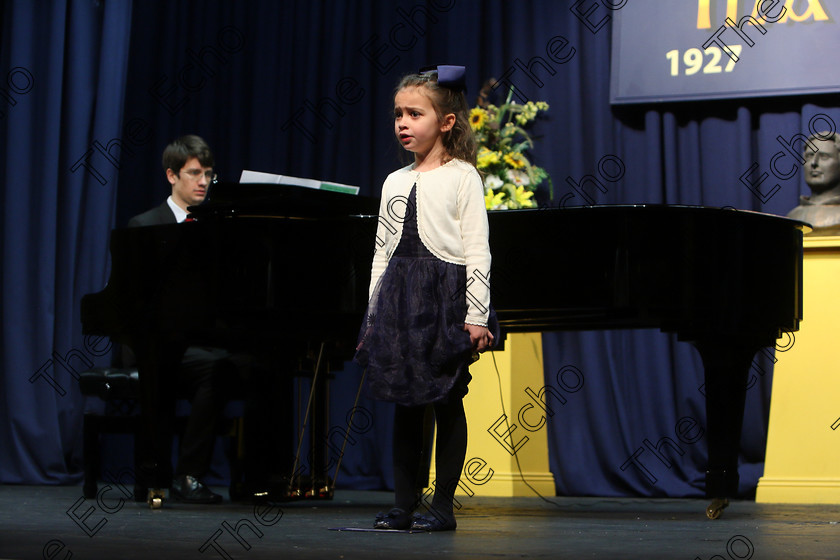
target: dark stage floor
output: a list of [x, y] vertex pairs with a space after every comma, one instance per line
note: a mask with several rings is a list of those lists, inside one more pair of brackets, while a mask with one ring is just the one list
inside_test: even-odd
[[46, 487], [0, 486], [0, 559], [70, 559], [102, 559], [229, 558], [254, 560], [264, 558], [344, 559], [389, 558], [544, 558], [722, 559], [840, 559], [840, 505], [802, 506], [757, 504], [748, 501], [734, 502], [717, 521], [705, 518], [705, 500], [574, 498], [553, 498], [551, 504], [538, 498], [462, 498], [459, 514], [457, 532], [400, 534], [330, 531], [336, 527], [369, 527], [377, 511], [388, 510], [391, 494], [382, 492], [338, 491], [333, 501], [286, 503], [272, 509], [255, 510], [253, 506], [226, 502], [217, 506], [195, 506], [167, 503], [163, 509], [154, 511], [130, 501], [120, 505], [118, 489], [104, 494], [102, 502], [82, 499], [81, 487]]

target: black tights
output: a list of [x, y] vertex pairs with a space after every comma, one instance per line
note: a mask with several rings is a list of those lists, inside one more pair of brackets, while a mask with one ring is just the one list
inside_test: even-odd
[[[436, 517], [452, 517], [454, 494], [459, 481], [465, 458], [467, 439], [466, 419], [462, 399], [456, 398], [450, 403], [434, 403], [435, 420], [437, 425], [436, 446], [436, 474], [435, 489], [431, 509]], [[395, 410], [393, 454], [395, 493], [395, 507], [410, 512], [418, 506], [418, 489], [423, 451], [425, 406], [407, 407], [396, 405]]]

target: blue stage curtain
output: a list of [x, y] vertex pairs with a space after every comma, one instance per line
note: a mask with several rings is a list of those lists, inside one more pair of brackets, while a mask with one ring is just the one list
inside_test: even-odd
[[121, 155], [121, 127], [128, 56], [131, 3], [82, 0], [43, 2], [18, 1], [5, 3], [2, 23], [0, 123], [0, 189], [2, 193], [2, 330], [0, 354], [0, 481], [10, 483], [69, 483], [81, 481], [81, 433], [83, 402], [74, 376], [89, 365], [108, 363], [111, 342], [81, 335], [78, 305], [83, 294], [101, 290], [107, 281], [108, 240], [114, 217], [118, 160]]
[[[465, 64], [470, 101], [488, 77], [506, 78], [523, 98], [548, 101], [552, 109], [533, 128], [537, 144], [531, 155], [553, 178], [553, 200], [547, 188], [538, 193], [541, 204], [581, 205], [587, 202], [569, 186], [586, 175], [598, 177], [599, 165], [607, 155], [622, 163], [624, 175], [616, 181], [603, 180], [607, 193], [590, 191], [594, 203], [696, 204], [786, 214], [807, 191], [799, 173], [763, 202], [739, 180], [755, 162], [763, 173], [780, 147], [776, 138], [806, 131], [817, 113], [840, 119], [836, 98], [816, 96], [615, 107], [609, 105], [610, 25], [594, 32], [570, 11], [573, 1], [417, 0], [340, 2], [149, 0], [133, 5], [124, 111], [113, 119], [114, 130], [84, 133], [63, 119], [49, 131], [61, 136], [65, 159], [51, 181], [9, 180], [11, 168], [25, 161], [25, 173], [54, 165], [58, 158], [10, 157], [10, 150], [36, 149], [19, 139], [48, 128], [36, 122], [15, 124], [14, 142], [5, 147], [6, 233], [11, 213], [20, 221], [37, 207], [41, 219], [61, 181], [81, 180], [84, 170], [72, 174], [66, 171], [95, 140], [121, 139], [119, 179], [102, 186], [88, 173], [84, 183], [96, 189], [81, 199], [85, 205], [119, 185], [115, 218], [107, 211], [85, 213], [85, 244], [79, 236], [74, 249], [104, 263], [107, 230], [156, 205], [170, 192], [159, 162], [164, 145], [181, 134], [198, 133], [212, 145], [222, 179], [236, 181], [243, 169], [330, 180], [361, 186], [361, 195], [378, 196], [386, 174], [402, 165], [391, 116], [393, 90], [401, 75], [428, 64]], [[702, 494], [706, 439], [687, 445], [675, 437], [675, 424], [686, 416], [705, 424], [700, 357], [691, 346], [652, 330], [544, 334], [545, 383], [554, 385], [557, 371], [567, 365], [578, 368], [586, 382], [548, 422], [549, 447], [558, 494], [595, 495], [696, 496]], [[98, 276], [85, 283], [57, 266], [68, 253], [38, 245], [19, 248], [31, 228], [18, 225], [15, 237], [4, 236], [4, 383], [19, 375], [15, 390], [54, 352], [62, 355], [78, 345], [78, 301], [82, 293], [100, 290], [105, 268], [90, 265]], [[363, 488], [390, 487], [390, 407], [362, 399], [360, 404], [376, 422], [368, 429], [359, 424], [346, 448], [338, 485]], [[749, 494], [762, 470], [773, 361], [767, 356], [757, 358], [745, 416], [742, 491]], [[94, 121], [70, 91], [98, 72], [65, 69], [67, 89], [38, 90], [38, 85], [9, 108], [4, 127], [8, 139], [15, 113], [39, 115], [34, 104], [39, 95], [60, 95], [61, 109], [86, 123]], [[59, 437], [55, 411], [26, 402], [25, 425], [44, 426], [39, 440], [27, 432], [12, 444], [27, 451]], [[349, 363], [336, 381], [331, 404], [333, 426], [344, 426], [362, 371]], [[670, 468], [647, 452], [640, 459], [656, 482], [635, 466], [620, 468], [647, 440], [656, 445], [667, 435], [681, 448], [665, 448]], [[35, 63], [10, 49], [11, 18], [27, 21], [16, 3], [4, 19], [3, 70]], [[77, 232], [74, 205], [61, 202], [49, 217]], [[64, 288], [59, 299], [56, 288], [17, 292], [45, 278]], [[33, 467], [57, 480], [55, 463], [36, 458]], [[41, 329], [37, 343], [17, 344], [16, 335]], [[40, 380], [36, 398], [60, 402]], [[557, 63], [546, 50], [566, 40]], [[64, 448], [78, 454], [76, 431], [64, 428], [73, 442]], [[557, 262], [557, 273], [575, 273], [574, 263]], [[116, 93], [108, 99], [97, 98], [96, 111], [122, 97]], [[72, 409], [65, 423], [78, 427], [78, 410]], [[106, 159], [96, 160], [99, 171], [112, 171]], [[98, 69], [98, 57], [77, 64]], [[103, 58], [121, 51], [103, 45]], [[84, 136], [73, 143], [62, 136]]]

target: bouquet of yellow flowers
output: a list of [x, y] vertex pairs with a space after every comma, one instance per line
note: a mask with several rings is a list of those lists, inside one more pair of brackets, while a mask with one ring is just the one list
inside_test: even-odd
[[470, 113], [470, 123], [478, 142], [477, 167], [484, 175], [486, 209], [493, 210], [528, 208], [536, 207], [536, 203], [532, 198], [537, 187], [546, 179], [551, 183], [547, 173], [543, 168], [531, 164], [524, 152], [535, 145], [525, 129], [535, 120], [538, 113], [549, 109], [548, 104], [542, 101], [519, 104], [511, 100], [512, 89], [503, 105], [497, 107], [491, 104], [473, 108]]

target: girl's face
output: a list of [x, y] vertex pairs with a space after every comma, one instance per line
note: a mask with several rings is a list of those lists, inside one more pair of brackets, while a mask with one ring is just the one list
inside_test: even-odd
[[[438, 150], [443, 154], [442, 134], [453, 126], [444, 118], [444, 124], [440, 123], [430, 98], [421, 91], [419, 87], [408, 87], [402, 89], [395, 95], [394, 120], [395, 133], [400, 143], [405, 149], [422, 157], [428, 156], [433, 150]], [[454, 114], [451, 119], [454, 123]]]

